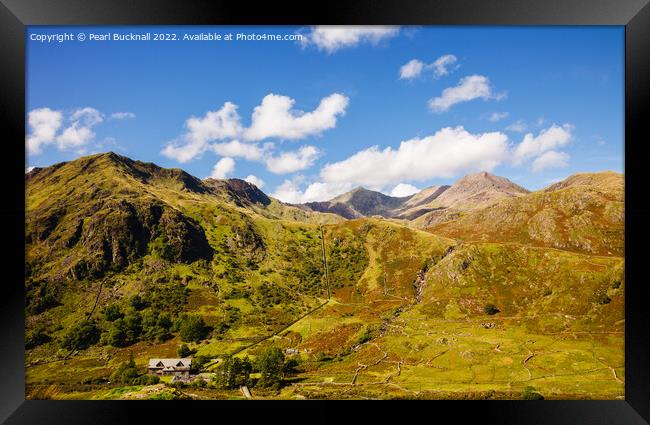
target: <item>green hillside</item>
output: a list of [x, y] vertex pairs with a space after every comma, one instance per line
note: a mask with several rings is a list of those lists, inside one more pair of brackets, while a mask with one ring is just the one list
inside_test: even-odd
[[[504, 200], [451, 222], [448, 227], [423, 231], [386, 219], [362, 218], [351, 220], [281, 203], [243, 180], [199, 180], [178, 169], [165, 169], [108, 152], [26, 173], [26, 373], [28, 398], [243, 398], [237, 386], [218, 383], [228, 363], [253, 361], [248, 384], [255, 398], [522, 398], [541, 394], [547, 398], [622, 398], [624, 371], [623, 354], [624, 296], [622, 245], [622, 221], [615, 220], [622, 206], [601, 181], [602, 189], [574, 189], [579, 185], [593, 187], [593, 179], [579, 179], [564, 186]], [[463, 230], [471, 215], [520, 208], [523, 215], [542, 204], [569, 217], [581, 217], [582, 226], [547, 247], [536, 239], [508, 237], [485, 244], [475, 235], [492, 230]], [[208, 383], [174, 386], [143, 375], [149, 358], [176, 358], [183, 343]], [[280, 354], [285, 357], [280, 380], [269, 386], [266, 365]], [[586, 237], [586, 218], [601, 225], [602, 232]], [[327, 262], [327, 279], [322, 256], [323, 246]]]

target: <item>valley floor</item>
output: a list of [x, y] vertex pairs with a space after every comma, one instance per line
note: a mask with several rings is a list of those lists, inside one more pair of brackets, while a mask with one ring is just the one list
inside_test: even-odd
[[[252, 389], [253, 398], [325, 399], [332, 398], [519, 399], [527, 387], [544, 395], [545, 399], [624, 399], [624, 370], [623, 332], [583, 332], [567, 330], [551, 333], [529, 333], [527, 327], [537, 317], [491, 317], [479, 319], [432, 320], [412, 309], [383, 318], [380, 336], [354, 347], [349, 353], [341, 352], [340, 337], [352, 332], [362, 323], [353, 317], [339, 318], [346, 305], [332, 301], [320, 312], [308, 316], [261, 344], [292, 345], [307, 357], [317, 351], [331, 354], [317, 362], [307, 363], [309, 370], [304, 370], [288, 380], [287, 385], [278, 392]], [[118, 387], [107, 385], [78, 385], [80, 379], [94, 373], [102, 373], [109, 362], [86, 356], [71, 358], [65, 361], [32, 366], [27, 369], [28, 393], [54, 385], [53, 398], [72, 399], [142, 398], [159, 387]], [[184, 397], [203, 399], [244, 398], [240, 391], [228, 391], [209, 388], [188, 388], [180, 390]], [[144, 361], [151, 355], [145, 347], [135, 347], [136, 361]], [[300, 334], [304, 343], [290, 344], [292, 333]], [[167, 345], [170, 352], [177, 347], [178, 341], [171, 340]], [[112, 363], [126, 354], [121, 352]]]

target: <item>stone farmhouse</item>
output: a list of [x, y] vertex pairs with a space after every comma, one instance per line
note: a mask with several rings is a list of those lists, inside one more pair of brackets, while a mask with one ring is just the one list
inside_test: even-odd
[[152, 359], [149, 359], [148, 370], [149, 374], [162, 375], [166, 375], [177, 376], [181, 378], [187, 379], [189, 378], [192, 360], [191, 358], [171, 358], [165, 359], [156, 358]]

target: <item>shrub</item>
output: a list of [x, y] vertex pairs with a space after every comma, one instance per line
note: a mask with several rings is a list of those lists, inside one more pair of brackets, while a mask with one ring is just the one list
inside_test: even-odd
[[189, 356], [193, 353], [192, 352], [187, 345], [188, 344], [183, 344], [179, 347], [178, 352], [179, 357], [184, 358]]
[[603, 295], [599, 295], [597, 299], [597, 302], [601, 305], [609, 304], [611, 302], [611, 298], [606, 294], [601, 294]]
[[143, 374], [134, 379], [129, 382], [129, 384], [134, 385], [154, 385], [160, 382], [160, 378], [156, 375], [153, 375]]
[[200, 372], [204, 365], [208, 363], [210, 361], [210, 357], [200, 355], [195, 357], [194, 358], [192, 362], [192, 370], [196, 373]]
[[130, 300], [130, 305], [136, 310], [140, 310], [144, 309], [147, 305], [147, 304], [142, 298], [140, 295], [134, 295]]
[[110, 304], [112, 305], [107, 306], [105, 310], [104, 311], [104, 317], [107, 321], [112, 322], [116, 320], [124, 317], [123, 313], [122, 313], [120, 308], [119, 305], [115, 304]]
[[44, 329], [40, 327], [27, 331], [25, 337], [25, 349], [31, 349], [48, 342], [52, 339], [50, 336], [46, 334]]
[[31, 314], [38, 314], [54, 307], [61, 305], [55, 289], [49, 284], [44, 282], [34, 283], [33, 282], [28, 285], [27, 298], [28, 304], [27, 311]]
[[87, 348], [99, 342], [100, 332], [96, 325], [92, 322], [84, 320], [73, 327], [64, 335], [61, 341], [62, 347], [71, 350]]
[[111, 378], [111, 382], [125, 384], [133, 384], [141, 376], [135, 364], [132, 354], [131, 354], [128, 361], [123, 363], [112, 373]]
[[500, 311], [494, 304], [490, 303], [489, 303], [484, 306], [484, 313], [489, 315], [493, 315], [500, 312]]
[[198, 388], [204, 388], [207, 386], [207, 382], [204, 380], [200, 378], [195, 380], [192, 383], [192, 385]]
[[543, 400], [544, 398], [542, 395], [536, 392], [534, 387], [528, 386], [526, 387], [525, 387], [522, 393], [522, 399], [525, 400]]
[[164, 391], [153, 394], [146, 399], [149, 400], [167, 400], [165, 401], [171, 400], [175, 400], [179, 398], [177, 395], [166, 391]]

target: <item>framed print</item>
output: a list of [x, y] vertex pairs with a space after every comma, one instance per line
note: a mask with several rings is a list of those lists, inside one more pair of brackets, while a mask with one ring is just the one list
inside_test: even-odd
[[[460, 422], [647, 424], [649, 409], [648, 338], [642, 241], [648, 236], [645, 155], [650, 7], [643, 1], [542, 4], [531, 2], [361, 2], [331, 5], [309, 11], [291, 2], [254, 7], [224, 3], [26, 1], [2, 1], [3, 113], [10, 159], [3, 169], [8, 197], [3, 209], [6, 232], [2, 418], [8, 423], [122, 423], [138, 409], [163, 420], [237, 408], [224, 401], [288, 401], [290, 411], [310, 400], [410, 400], [415, 409], [452, 411]], [[464, 410], [451, 400], [492, 400]], [[153, 406], [144, 400], [176, 401]]]

